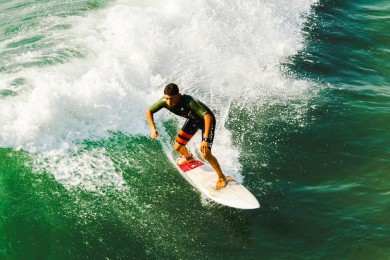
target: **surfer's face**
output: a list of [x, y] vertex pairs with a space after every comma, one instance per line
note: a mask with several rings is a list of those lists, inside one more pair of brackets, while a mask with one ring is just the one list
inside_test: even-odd
[[177, 94], [173, 95], [164, 95], [165, 101], [168, 106], [169, 107], [171, 108], [175, 106], [178, 102], [180, 98], [180, 94]]

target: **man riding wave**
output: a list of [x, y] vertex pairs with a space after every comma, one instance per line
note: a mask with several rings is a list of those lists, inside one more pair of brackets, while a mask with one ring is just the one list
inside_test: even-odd
[[211, 149], [213, 142], [216, 123], [215, 117], [211, 110], [206, 105], [189, 95], [181, 94], [177, 85], [173, 83], [169, 83], [164, 90], [164, 96], [153, 105], [147, 109], [146, 114], [147, 120], [149, 124], [151, 133], [151, 138], [155, 139], [159, 136], [154, 121], [153, 114], [157, 112], [162, 108], [166, 108], [171, 112], [187, 119], [183, 126], [176, 137], [174, 145], [174, 150], [182, 156], [178, 161], [178, 165], [182, 165], [195, 160], [193, 156], [187, 149], [186, 145], [197, 131], [198, 129], [202, 129], [202, 140], [200, 148], [202, 157], [211, 165], [218, 176], [218, 180], [216, 185], [216, 189], [221, 189], [227, 185], [227, 180], [221, 169], [218, 161], [211, 152]]

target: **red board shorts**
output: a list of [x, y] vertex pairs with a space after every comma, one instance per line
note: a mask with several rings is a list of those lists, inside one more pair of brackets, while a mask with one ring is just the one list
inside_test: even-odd
[[[195, 133], [200, 129], [202, 130], [202, 139], [205, 130], [204, 127], [204, 120], [197, 120], [187, 119], [183, 126], [176, 137], [176, 142], [184, 146], [188, 143]], [[213, 142], [215, 130], [216, 121], [214, 116], [211, 125], [209, 138], [208, 143], [208, 148], [211, 149]]]

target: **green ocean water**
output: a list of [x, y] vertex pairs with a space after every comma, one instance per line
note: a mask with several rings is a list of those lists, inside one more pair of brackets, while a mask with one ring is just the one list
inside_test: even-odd
[[[390, 5], [385, 1], [323, 1], [307, 3], [303, 1], [248, 1], [233, 3], [214, 1], [170, 1], [166, 3], [155, 1], [0, 1], [0, 259], [390, 259], [390, 147], [390, 94], [389, 59]], [[183, 91], [199, 98], [216, 111], [218, 125], [213, 150], [226, 172], [242, 180], [244, 184], [259, 200], [261, 209], [246, 211], [220, 206], [204, 199], [180, 176], [165, 154], [183, 122], [164, 113], [156, 117], [161, 139], [157, 142], [149, 139], [144, 110], [161, 95], [162, 85], [172, 81], [179, 82]], [[196, 154], [199, 138], [195, 137], [191, 149]]]

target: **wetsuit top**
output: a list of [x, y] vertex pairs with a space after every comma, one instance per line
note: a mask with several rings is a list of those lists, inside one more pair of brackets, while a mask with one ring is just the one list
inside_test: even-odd
[[173, 108], [169, 108], [166, 103], [164, 97], [163, 97], [149, 108], [152, 113], [158, 112], [161, 108], [165, 108], [177, 115], [186, 118], [190, 120], [196, 120], [194, 121], [204, 120], [203, 118], [205, 114], [209, 114], [214, 117], [212, 112], [206, 105], [199, 101], [188, 95], [182, 94], [178, 102]]

